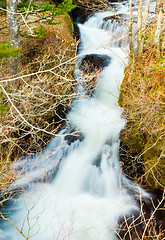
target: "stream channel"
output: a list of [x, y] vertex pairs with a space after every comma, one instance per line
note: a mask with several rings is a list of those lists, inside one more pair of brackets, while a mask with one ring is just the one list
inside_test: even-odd
[[35, 240], [113, 240], [118, 239], [117, 231], [119, 226], [119, 220], [123, 218], [127, 218], [136, 212], [137, 217], [140, 212], [140, 201], [147, 202], [150, 198], [150, 194], [124, 176], [119, 161], [119, 155], [120, 133], [125, 125], [125, 120], [123, 116], [123, 111], [118, 104], [120, 85], [124, 76], [124, 70], [128, 62], [129, 49], [127, 32], [128, 24], [129, 7], [127, 2], [121, 3], [113, 3], [111, 10], [104, 12], [92, 14], [84, 23], [77, 23], [79, 28], [81, 39], [77, 56], [77, 60], [75, 76], [77, 80], [77, 89], [79, 96], [74, 102], [73, 106], [67, 117], [67, 128], [64, 127], [39, 155], [33, 156], [28, 155], [14, 166], [16, 173], [23, 172], [21, 177], [11, 186], [11, 190], [20, 193], [18, 196], [11, 200], [7, 207], [9, 214], [5, 215], [15, 224], [15, 226], [8, 221], [3, 221], [0, 226], [0, 239], [9, 240], [22, 240], [26, 239]]

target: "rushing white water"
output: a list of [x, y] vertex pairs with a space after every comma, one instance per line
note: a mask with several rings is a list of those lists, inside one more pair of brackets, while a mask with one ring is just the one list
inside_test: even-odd
[[[112, 20], [104, 21], [105, 18], [117, 14], [128, 14], [128, 6], [120, 3], [118, 13], [111, 12], [99, 13], [95, 14], [84, 24], [79, 24], [80, 31], [82, 40], [79, 61], [87, 54], [106, 55], [111, 58], [110, 64], [104, 68], [98, 79], [97, 86], [93, 96], [89, 97], [85, 95], [76, 101], [71, 111], [68, 115], [68, 119], [70, 126], [78, 129], [83, 133], [84, 140], [80, 142], [79, 139], [70, 145], [66, 143], [65, 136], [67, 130], [61, 131], [57, 137], [51, 141], [43, 153], [38, 156], [25, 159], [16, 166], [17, 170], [26, 168], [26, 171], [22, 177], [16, 181], [12, 188], [27, 184], [28, 186], [33, 180], [40, 179], [46, 172], [52, 174], [61, 160], [60, 167], [56, 176], [53, 180], [48, 183], [33, 183], [31, 189], [23, 194], [16, 201], [14, 208], [15, 212], [11, 214], [10, 218], [14, 223], [20, 229], [21, 233], [11, 224], [7, 221], [2, 224], [2, 229], [0, 233], [0, 238], [7, 240], [23, 240], [25, 235], [27, 239], [38, 240], [104, 240], [117, 239], [116, 232], [118, 225], [118, 220], [120, 216], [128, 215], [138, 208], [133, 196], [127, 190], [128, 187], [134, 193], [141, 191], [143, 195], [147, 197], [147, 194], [141, 189], [134, 185], [122, 174], [118, 159], [119, 143], [119, 139], [120, 131], [124, 128], [125, 122], [121, 115], [123, 111], [118, 105], [119, 88], [124, 76], [124, 69], [127, 63], [128, 44], [126, 33], [126, 27]], [[76, 75], [79, 76], [80, 71], [77, 66]], [[78, 86], [82, 90], [84, 86]], [[125, 23], [127, 27], [127, 21]]]

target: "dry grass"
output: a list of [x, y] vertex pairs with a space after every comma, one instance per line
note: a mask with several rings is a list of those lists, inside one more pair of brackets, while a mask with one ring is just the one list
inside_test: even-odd
[[[129, 152], [128, 160], [131, 165], [141, 164], [144, 160], [145, 166], [145, 178], [152, 187], [159, 187], [164, 188], [165, 180], [163, 174], [163, 170], [165, 166], [164, 157], [164, 149], [163, 145], [165, 134], [164, 116], [165, 106], [164, 104], [165, 100], [164, 96], [165, 88], [165, 63], [164, 59], [158, 61], [155, 56], [155, 52], [153, 47], [152, 47], [146, 51], [141, 59], [128, 66], [125, 71], [125, 78], [122, 85], [119, 103], [127, 111], [127, 123], [122, 138], [122, 140], [126, 146], [126, 148]], [[134, 167], [136, 177], [137, 177], [136, 170]], [[127, 162], [125, 166], [129, 165]]]

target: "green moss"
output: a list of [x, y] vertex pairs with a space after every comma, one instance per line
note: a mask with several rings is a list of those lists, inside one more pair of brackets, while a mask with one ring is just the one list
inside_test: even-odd
[[4, 113], [8, 111], [8, 108], [6, 104], [0, 104], [0, 113]]
[[45, 26], [41, 26], [37, 28], [32, 29], [34, 30], [33, 31], [35, 35], [33, 37], [37, 38], [41, 38], [45, 37], [48, 33], [48, 32]]
[[10, 43], [6, 41], [0, 41], [0, 60], [3, 58], [7, 58], [13, 56], [17, 56], [18, 54], [18, 49], [14, 49], [12, 48]]
[[164, 189], [165, 187], [165, 150], [164, 146], [165, 138], [163, 138], [159, 140], [155, 138], [155, 139], [152, 140], [152, 144], [150, 140], [145, 146], [144, 150], [145, 152], [143, 157], [145, 166], [145, 177], [150, 185], [150, 187], [155, 189], [160, 188]]
[[153, 49], [149, 49], [144, 55], [142, 59], [127, 67], [125, 71], [125, 77], [121, 86], [121, 90], [119, 100], [119, 105], [124, 108], [127, 114], [127, 121], [125, 129], [122, 135], [122, 141], [132, 157], [131, 161], [133, 166], [135, 159], [146, 166], [144, 167], [145, 175], [140, 177], [147, 182], [149, 188], [165, 188], [165, 177], [164, 173], [165, 167], [165, 162], [163, 150], [163, 138], [165, 129], [164, 118], [165, 108], [164, 110], [165, 94], [164, 96], [165, 88], [165, 70], [164, 72], [165, 63], [164, 59], [158, 60], [155, 57]]

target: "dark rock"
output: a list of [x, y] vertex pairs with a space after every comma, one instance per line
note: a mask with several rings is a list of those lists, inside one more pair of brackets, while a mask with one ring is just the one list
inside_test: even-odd
[[72, 130], [67, 133], [69, 134], [66, 134], [65, 138], [64, 138], [68, 145], [72, 145], [70, 144], [78, 140], [81, 142], [84, 138], [82, 134], [82, 133], [76, 131], [78, 130], [72, 129]]
[[116, 14], [118, 15], [109, 16], [104, 18], [103, 21], [114, 20], [115, 21], [122, 22], [128, 18], [128, 15], [124, 14]]
[[[118, 238], [127, 240], [134, 239], [140, 239], [142, 238], [138, 238], [143, 235], [144, 232], [145, 234], [144, 240], [145, 238], [146, 240], [146, 236], [155, 236], [155, 232], [160, 235], [161, 239], [163, 239], [165, 227], [165, 216], [163, 207], [164, 205], [164, 201], [162, 201], [163, 195], [163, 191], [157, 191], [153, 192], [150, 192], [150, 199], [148, 198], [143, 198], [140, 194], [140, 192], [138, 198], [136, 193], [132, 192], [132, 196], [136, 196], [136, 197], [134, 197], [140, 210], [136, 210], [128, 216], [120, 217], [118, 223], [119, 223]], [[156, 207], [159, 206], [157, 210], [155, 212]]]
[[92, 72], [103, 70], [103, 68], [109, 65], [111, 61], [111, 58], [108, 56], [104, 54], [100, 55], [102, 54], [89, 54], [91, 55], [87, 55], [81, 60], [80, 65], [80, 70], [82, 70], [85, 74], [94, 73]]
[[104, 54], [89, 54], [91, 55], [86, 55], [81, 61], [79, 64], [79, 67], [82, 72], [84, 80], [83, 86], [86, 94], [90, 96], [93, 94], [96, 87], [96, 82], [98, 75], [103, 69], [105, 67], [109, 65], [111, 61], [111, 58], [108, 56]]
[[82, 24], [86, 22], [91, 14], [93, 14], [88, 9], [84, 8], [76, 7], [75, 10], [74, 8], [70, 14], [71, 17], [73, 21], [73, 25], [74, 29], [73, 33], [75, 38], [78, 43], [77, 50], [77, 54], [79, 49], [80, 48], [81, 42], [81, 37], [78, 25], [76, 24], [80, 23]]
[[80, 31], [78, 25], [75, 23], [73, 24], [74, 28], [74, 32], [73, 30], [74, 37], [75, 37], [77, 42], [82, 40], [81, 39], [80, 37], [82, 37], [80, 35]]
[[89, 17], [92, 13], [92, 12], [85, 8], [81, 8], [77, 7], [76, 8], [72, 10], [71, 14], [73, 21], [74, 22], [78, 23], [82, 23], [82, 24], [86, 22]]

